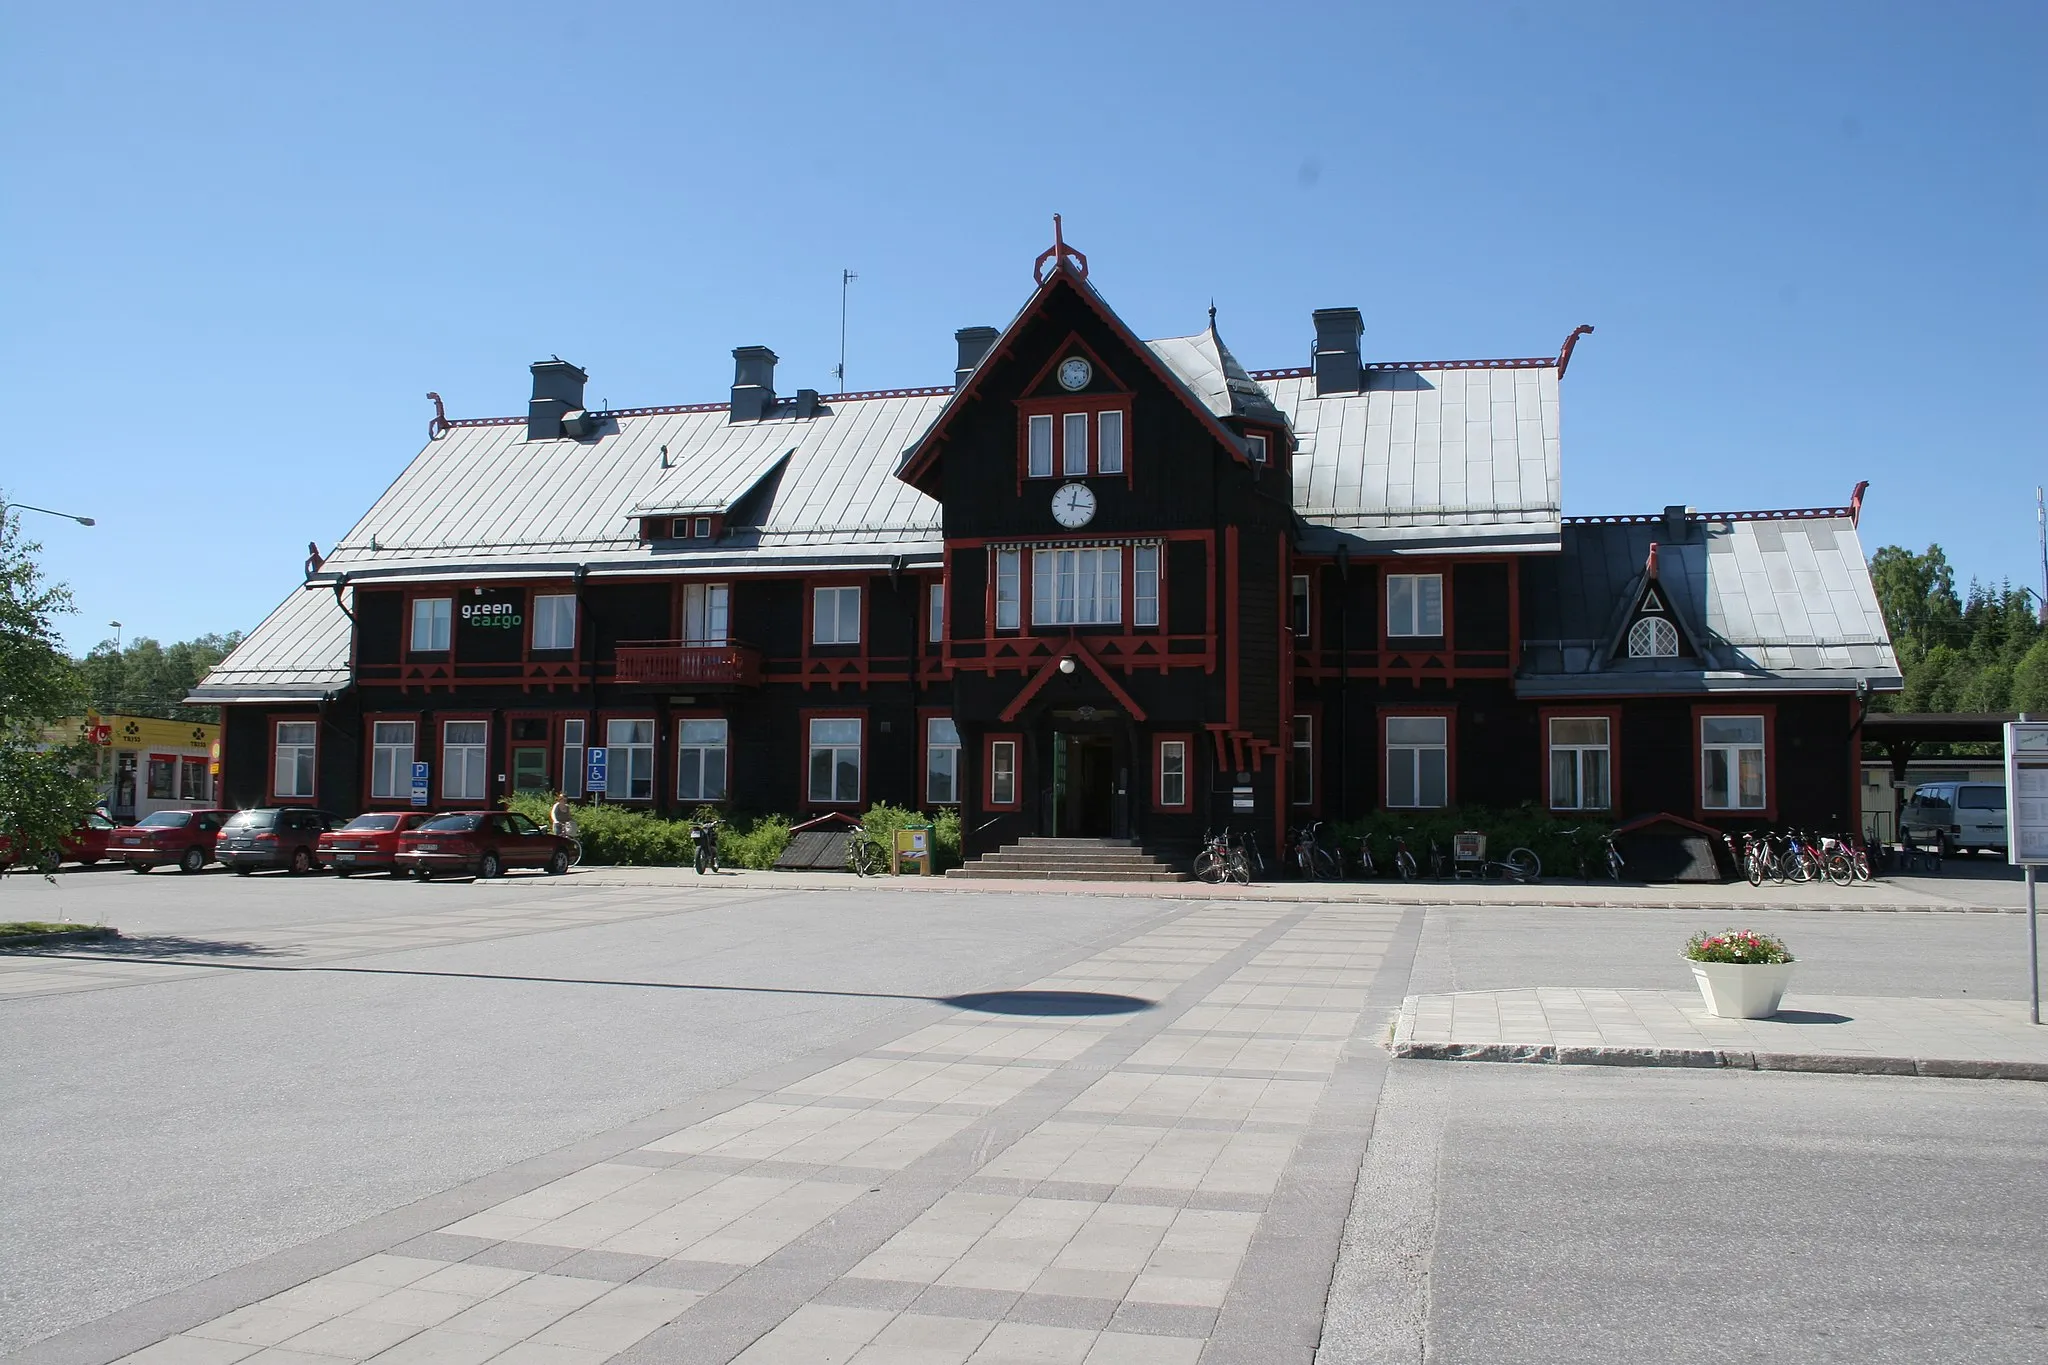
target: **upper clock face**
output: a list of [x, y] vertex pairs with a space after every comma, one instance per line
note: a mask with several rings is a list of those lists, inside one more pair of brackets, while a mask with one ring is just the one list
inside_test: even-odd
[[1057, 373], [1060, 384], [1070, 391], [1080, 390], [1088, 384], [1092, 376], [1092, 367], [1086, 359], [1077, 356], [1069, 358], [1062, 362]]
[[1070, 482], [1061, 486], [1053, 495], [1051, 509], [1055, 520], [1064, 527], [1077, 528], [1089, 524], [1096, 512], [1096, 500], [1092, 489], [1083, 484]]

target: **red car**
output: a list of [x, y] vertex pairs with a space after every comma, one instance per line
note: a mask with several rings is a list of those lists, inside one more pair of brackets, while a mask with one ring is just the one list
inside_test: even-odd
[[442, 814], [398, 835], [397, 869], [424, 881], [438, 873], [468, 873], [487, 880], [512, 867], [542, 868], [552, 875], [565, 875], [571, 864], [571, 841], [543, 830], [518, 812]]
[[143, 818], [137, 825], [110, 832], [107, 855], [123, 860], [131, 870], [144, 874], [161, 865], [175, 865], [184, 873], [198, 873], [215, 858], [215, 846], [221, 829], [235, 811], [209, 809], [205, 810], [159, 811]]
[[400, 835], [435, 817], [429, 812], [386, 813], [362, 814], [340, 829], [323, 833], [319, 838], [317, 851], [320, 862], [342, 878], [358, 871], [386, 871], [394, 875], [401, 875], [396, 859]]
[[[53, 870], [62, 862], [73, 862], [89, 866], [107, 857], [109, 836], [120, 827], [103, 815], [95, 812], [88, 816], [86, 822], [71, 834], [60, 841], [60, 859], [45, 864], [41, 870]], [[10, 841], [0, 835], [0, 870], [10, 866], [14, 862]]]

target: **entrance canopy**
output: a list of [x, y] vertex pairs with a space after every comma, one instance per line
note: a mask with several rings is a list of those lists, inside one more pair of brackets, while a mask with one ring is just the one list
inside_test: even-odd
[[1862, 738], [1885, 748], [1890, 767], [1894, 786], [1905, 784], [1908, 763], [1922, 744], [1937, 742], [2002, 742], [2004, 724], [2020, 719], [2016, 713], [1964, 713], [1948, 714], [1870, 713], [1862, 721]]

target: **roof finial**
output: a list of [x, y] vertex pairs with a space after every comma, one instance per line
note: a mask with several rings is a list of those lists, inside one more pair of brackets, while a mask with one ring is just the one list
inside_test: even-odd
[[1595, 329], [1591, 324], [1582, 324], [1573, 330], [1562, 345], [1557, 362], [1558, 376], [1560, 380], [1564, 377], [1579, 337], [1592, 333]]
[[1056, 212], [1053, 216], [1055, 240], [1053, 245], [1037, 257], [1034, 266], [1034, 278], [1037, 283], [1043, 285], [1051, 273], [1046, 268], [1047, 262], [1051, 260], [1053, 272], [1063, 268], [1072, 269], [1078, 278], [1085, 279], [1089, 270], [1085, 254], [1067, 245], [1064, 241], [1061, 215]]
[[1217, 309], [1212, 297], [1208, 309], [1209, 328], [1213, 333], [1216, 322]]
[[445, 407], [441, 396], [436, 392], [429, 391], [425, 396], [435, 404], [435, 415], [429, 422], [429, 440], [437, 439], [450, 429], [450, 424], [445, 415]]

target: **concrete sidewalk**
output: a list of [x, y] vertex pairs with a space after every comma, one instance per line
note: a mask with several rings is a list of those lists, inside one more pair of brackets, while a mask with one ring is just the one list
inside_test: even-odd
[[1536, 988], [1407, 996], [1395, 1023], [1390, 1049], [1398, 1057], [1432, 1060], [1631, 1066], [1699, 1067], [2048, 1081], [2048, 1027], [2029, 1024], [2027, 1004], [2021, 1001], [1792, 995], [1778, 1015], [1766, 1020], [1720, 1019], [1707, 1013], [1698, 990], [1626, 990], [1591, 988]]
[[564, 884], [626, 887], [723, 885], [776, 890], [845, 890], [858, 884], [916, 894], [1072, 895], [1229, 903], [1320, 903], [1392, 908], [1496, 905], [1604, 909], [1871, 911], [1899, 913], [2023, 913], [2018, 885], [1998, 880], [1923, 877], [1888, 879], [1841, 888], [1828, 883], [1751, 888], [1747, 883], [1682, 885], [1547, 881], [1528, 885], [1467, 880], [1339, 881], [1264, 880], [1250, 884], [1134, 883], [995, 878], [966, 880], [913, 876], [875, 878], [862, 883], [846, 873], [730, 870], [702, 876], [687, 868], [602, 866], [576, 869]]

